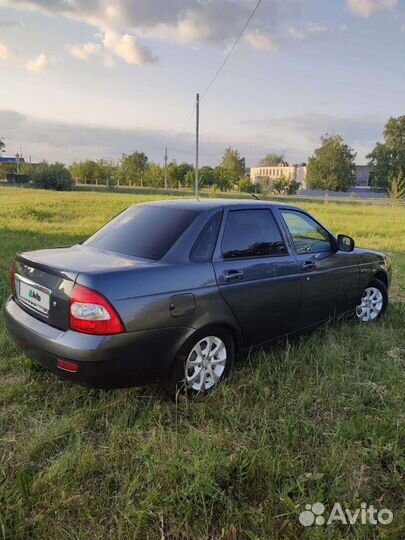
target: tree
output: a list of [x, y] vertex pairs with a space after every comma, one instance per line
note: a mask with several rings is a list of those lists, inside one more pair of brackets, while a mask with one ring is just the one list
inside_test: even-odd
[[246, 177], [240, 180], [239, 184], [239, 188], [241, 192], [248, 193], [253, 193], [257, 191], [258, 186], [251, 182], [250, 178]]
[[232, 184], [238, 183], [241, 177], [243, 177], [246, 169], [245, 158], [241, 157], [238, 150], [234, 150], [230, 147], [225, 149], [221, 164], [222, 168], [226, 170], [229, 179]]
[[293, 195], [297, 193], [299, 189], [301, 184], [298, 182], [294, 180], [291, 180], [288, 185], [287, 190], [287, 194], [289, 195]]
[[307, 183], [312, 189], [316, 189], [336, 191], [347, 191], [355, 182], [356, 167], [354, 162], [356, 155], [353, 149], [348, 146], [340, 135], [331, 136], [327, 135], [321, 137], [321, 146], [315, 150], [314, 155], [309, 158], [307, 173]]
[[111, 180], [116, 177], [117, 168], [113, 162], [108, 160], [101, 159], [96, 162], [95, 179], [100, 183], [106, 185], [112, 189], [115, 185], [117, 183]]
[[202, 186], [206, 186], [210, 187], [215, 183], [216, 175], [215, 177], [215, 172], [213, 168], [209, 166], [202, 166], [199, 171], [199, 175], [200, 185]]
[[269, 167], [276, 166], [288, 166], [288, 163], [285, 159], [284, 154], [269, 153], [260, 161], [260, 165]]
[[[215, 172], [213, 168], [209, 166], [204, 166], [199, 169], [199, 187], [210, 186], [214, 185], [216, 178]], [[185, 185], [193, 189], [194, 189], [195, 185], [195, 168], [193, 167], [186, 173], [185, 180]]]
[[176, 188], [182, 185], [186, 185], [189, 181], [190, 175], [194, 175], [194, 169], [193, 165], [184, 162], [178, 165], [176, 161], [172, 161], [174, 162], [169, 163], [167, 169], [168, 185], [171, 187]]
[[401, 173], [405, 174], [405, 116], [401, 116], [397, 118], [391, 117], [385, 125], [384, 134], [384, 143], [377, 143], [374, 149], [367, 157], [369, 160], [371, 182], [374, 187], [389, 188], [394, 180], [398, 178]]
[[214, 169], [215, 175], [215, 180], [214, 185], [218, 187], [222, 191], [227, 191], [231, 189], [234, 182], [234, 177], [232, 171], [225, 167], [220, 165]]
[[287, 193], [289, 182], [285, 177], [280, 177], [280, 178], [273, 180], [272, 184], [271, 189], [274, 193], [281, 194]]
[[0, 137], [0, 152], [4, 152], [5, 150], [5, 144], [3, 138]]
[[97, 177], [99, 170], [98, 166], [96, 162], [92, 160], [87, 160], [79, 162], [73, 162], [70, 168], [70, 172], [73, 177], [77, 181], [84, 183], [95, 183], [95, 181], [99, 179]]
[[34, 169], [32, 175], [32, 180], [35, 187], [43, 189], [50, 189], [60, 191], [64, 191], [71, 190], [74, 184], [70, 171], [61, 163], [57, 162], [52, 165], [44, 164]]
[[3, 178], [7, 176], [7, 174], [15, 174], [17, 169], [15, 161], [14, 163], [0, 163], [0, 178]]
[[149, 163], [146, 168], [144, 174], [144, 181], [145, 185], [156, 188], [163, 187], [164, 183], [164, 172], [162, 168], [159, 164], [153, 163]]
[[122, 155], [119, 169], [118, 174], [119, 180], [125, 183], [130, 183], [134, 182], [142, 186], [143, 184], [144, 177], [148, 162], [148, 158], [145, 153], [136, 151], [131, 154], [124, 154]]

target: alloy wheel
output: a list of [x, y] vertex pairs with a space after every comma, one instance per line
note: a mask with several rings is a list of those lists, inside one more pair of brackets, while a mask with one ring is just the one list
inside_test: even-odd
[[196, 343], [189, 354], [185, 364], [185, 381], [188, 388], [197, 392], [201, 391], [204, 392], [213, 388], [220, 380], [225, 370], [227, 359], [227, 350], [224, 342], [219, 337], [213, 336], [207, 336]]
[[380, 314], [383, 308], [384, 302], [384, 298], [382, 292], [378, 288], [374, 287], [369, 287], [365, 289], [361, 302], [356, 309], [356, 314], [359, 320], [363, 322], [368, 322], [376, 320]]

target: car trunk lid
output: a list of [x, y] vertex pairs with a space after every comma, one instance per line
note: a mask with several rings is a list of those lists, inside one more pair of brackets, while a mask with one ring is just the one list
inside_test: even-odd
[[68, 248], [61, 248], [47, 249], [17, 254], [14, 265], [15, 269], [16, 300], [18, 304], [35, 317], [57, 328], [64, 330], [69, 329], [69, 305], [72, 289], [78, 276], [82, 272], [101, 273], [114, 268], [116, 270], [129, 268], [149, 263], [145, 260], [139, 260], [114, 253], [103, 251], [85, 246], [78, 245]]

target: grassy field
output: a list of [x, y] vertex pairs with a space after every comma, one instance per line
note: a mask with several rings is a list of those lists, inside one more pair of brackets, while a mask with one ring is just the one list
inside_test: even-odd
[[[383, 250], [393, 256], [394, 275], [389, 312], [383, 321], [368, 327], [353, 322], [327, 327], [311, 335], [241, 358], [231, 379], [206, 399], [173, 401], [163, 389], [152, 387], [105, 393], [74, 386], [33, 368], [30, 361], [13, 346], [0, 319], [0, 540], [73, 540], [300, 539], [403, 539], [405, 533], [405, 209], [351, 202], [300, 202], [334, 231], [355, 236], [358, 245]], [[8, 295], [8, 266], [16, 251], [69, 244], [82, 240], [122, 208], [153, 196], [97, 193], [54, 193], [7, 187], [0, 190], [0, 303]], [[377, 508], [389, 508], [395, 515], [391, 525], [334, 525], [303, 528], [297, 518], [307, 503], [322, 502], [330, 510], [336, 501], [355, 511], [362, 501]]]

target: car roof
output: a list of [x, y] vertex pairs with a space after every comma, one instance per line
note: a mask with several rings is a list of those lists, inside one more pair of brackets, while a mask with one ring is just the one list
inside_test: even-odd
[[205, 211], [217, 208], [226, 208], [241, 209], [266, 207], [270, 206], [297, 209], [297, 207], [280, 202], [274, 201], [270, 201], [242, 199], [212, 199], [204, 198], [199, 200], [193, 199], [182, 199], [178, 199], [155, 201], [148, 202], [143, 204], [162, 207], [172, 207], [184, 209], [197, 210]]

